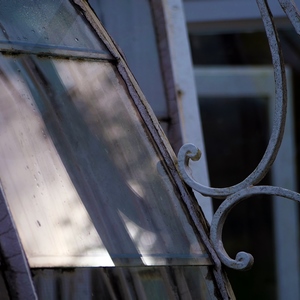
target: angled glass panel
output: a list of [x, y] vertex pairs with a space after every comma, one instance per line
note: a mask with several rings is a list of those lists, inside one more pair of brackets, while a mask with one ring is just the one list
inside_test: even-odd
[[0, 0], [0, 47], [8, 51], [15, 50], [35, 51], [47, 53], [66, 54], [70, 51], [78, 55], [109, 58], [109, 53], [105, 46], [91, 29], [83, 17], [69, 1], [65, 0], [54, 1], [50, 0], [37, 1], [29, 0], [23, 1], [20, 6], [20, 1], [14, 0], [10, 1]]
[[123, 80], [113, 65], [108, 62], [83, 61], [42, 58], [26, 55], [0, 57], [0, 88], [2, 92], [0, 98], [0, 176], [3, 191], [9, 204], [31, 267], [145, 265], [201, 265], [211, 264], [207, 254], [186, 218], [176, 186], [169, 177], [163, 158], [158, 151], [129, 94]]

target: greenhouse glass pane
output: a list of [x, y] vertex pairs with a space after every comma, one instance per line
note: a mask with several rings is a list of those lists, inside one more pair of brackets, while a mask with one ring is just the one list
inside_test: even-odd
[[2, 92], [0, 98], [0, 174], [3, 190], [9, 204], [31, 267], [141, 265], [201, 265], [211, 264], [208, 255], [201, 245], [186, 217], [175, 185], [169, 177], [166, 166], [138, 112], [118, 71], [108, 62], [61, 60], [22, 55], [13, 57], [1, 56], [0, 87]]
[[21, 50], [60, 53], [67, 50], [78, 52], [92, 53], [109, 57], [107, 48], [91, 29], [89, 25], [83, 17], [68, 0], [63, 0], [56, 1], [50, 0], [29, 0], [23, 1], [21, 6], [20, 1], [16, 0], [7, 1], [0, 0], [0, 48], [8, 50]]
[[144, 299], [158, 300], [165, 299], [203, 299], [210, 300], [218, 298], [208, 289], [206, 284], [207, 280], [205, 277], [207, 267], [203, 266], [171, 266], [166, 267], [125, 267], [103, 268], [77, 268], [63, 272], [59, 269], [32, 269], [34, 282], [39, 299], [73, 299], [71, 300], [92, 299], [120, 300], [127, 299], [137, 300]]

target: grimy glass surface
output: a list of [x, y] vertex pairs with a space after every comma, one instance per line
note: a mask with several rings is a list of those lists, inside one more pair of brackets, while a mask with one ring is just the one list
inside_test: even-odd
[[112, 64], [105, 62], [52, 59], [26, 55], [11, 56], [0, 56], [0, 175], [2, 189], [11, 209], [19, 234], [31, 267], [136, 265], [209, 264], [208, 256], [199, 243], [183, 212], [175, 185], [171, 182], [163, 162], [128, 93], [125, 85]]
[[63, 0], [54, 1], [48, 0], [38, 1], [23, 1], [20, 5], [20, 1], [14, 0], [8, 1], [4, 0], [0, 0], [0, 47], [9, 50], [19, 50], [42, 51], [47, 53], [52, 52], [57, 52], [61, 53], [64, 50], [98, 54], [107, 55], [109, 54], [105, 46], [91, 29], [81, 14], [76, 11], [75, 7], [69, 1]]
[[[151, 267], [130, 267], [98, 268], [76, 268], [62, 272], [58, 269], [32, 269], [34, 282], [39, 299], [55, 300], [59, 299], [86, 300], [100, 299], [111, 300], [119, 299], [117, 300], [130, 299], [134, 300], [147, 299], [155, 300], [168, 299], [216, 299], [207, 288], [205, 277], [205, 266], [185, 266]], [[7, 298], [0, 300], [6, 300]]]

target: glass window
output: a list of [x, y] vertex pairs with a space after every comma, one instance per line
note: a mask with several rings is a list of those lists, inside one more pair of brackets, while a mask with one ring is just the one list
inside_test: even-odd
[[205, 264], [209, 262], [183, 212], [175, 186], [170, 180], [164, 163], [127, 92], [123, 82], [113, 66], [109, 62], [55, 60], [21, 55], [17, 57], [2, 57], [0, 116], [1, 123], [0, 172], [3, 187], [31, 266], [38, 267], [67, 265], [71, 266], [145, 264]]
[[204, 267], [198, 266], [178, 266], [174, 267], [132, 267], [126, 268], [122, 267], [108, 268], [85, 268], [67, 269], [63, 271], [46, 269], [33, 270], [35, 287], [40, 298], [52, 300], [61, 299], [100, 299], [136, 299], [136, 300], [145, 299], [157, 300], [164, 299], [176, 299], [181, 296], [184, 299], [214, 299], [210, 294], [205, 284]]
[[22, 1], [22, 5], [16, 0], [10, 1], [0, 1], [1, 8], [0, 13], [0, 47], [9, 51], [16, 50], [38, 51], [45, 53], [68, 54], [70, 50], [84, 56], [105, 57], [110, 57], [105, 45], [99, 39], [82, 16], [69, 1], [54, 1], [48, 0], [41, 3], [32, 0]]
[[[181, 183], [172, 160], [174, 153], [167, 153], [169, 146], [152, 113], [142, 111], [148, 104], [132, 96], [132, 82], [125, 82], [119, 71], [122, 66], [127, 71], [127, 65], [121, 58], [118, 64], [77, 9], [68, 1], [46, 2], [27, 1], [21, 5], [14, 1], [9, 4], [2, 2], [0, 42], [0, 168], [1, 190], [8, 203], [23, 247], [25, 251], [39, 297], [50, 299], [88, 299], [100, 294], [112, 299], [126, 298], [139, 299], [154, 297], [160, 299], [168, 297], [207, 298], [215, 299], [218, 292], [213, 276], [212, 263], [183, 199], [189, 197], [189, 192]], [[200, 223], [207, 226], [199, 210]]]

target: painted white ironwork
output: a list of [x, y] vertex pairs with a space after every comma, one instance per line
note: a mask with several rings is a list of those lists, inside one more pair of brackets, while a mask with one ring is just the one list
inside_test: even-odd
[[[226, 198], [215, 213], [213, 217], [210, 233], [211, 242], [218, 256], [222, 263], [231, 268], [239, 270], [248, 270], [252, 265], [254, 260], [251, 254], [244, 252], [239, 252], [234, 259], [230, 258], [227, 254], [223, 246], [222, 239], [222, 229], [228, 215], [232, 208], [244, 200], [255, 195], [269, 195], [278, 196], [300, 202], [300, 194], [283, 188], [271, 186], [256, 186], [264, 177], [270, 169], [278, 153], [283, 136], [287, 109], [287, 95], [284, 62], [282, 57], [280, 45], [277, 32], [267, 0], [257, 0], [257, 4], [261, 14], [269, 44], [271, 52], [274, 69], [275, 87], [275, 109], [271, 136], [266, 150], [261, 160], [253, 172], [246, 178], [236, 185], [224, 188], [214, 188], [202, 185], [193, 179], [189, 165], [190, 159], [195, 161], [200, 159], [201, 153], [199, 149], [192, 144], [186, 144], [181, 147], [178, 154], [178, 164], [180, 172], [185, 182], [195, 190], [203, 195], [218, 198]], [[279, 2], [294, 26], [297, 33], [300, 33], [300, 16], [293, 0], [279, 0]]]
[[290, 20], [294, 27], [297, 33], [300, 34], [300, 15], [295, 3], [294, 0], [278, 0], [282, 8]]

